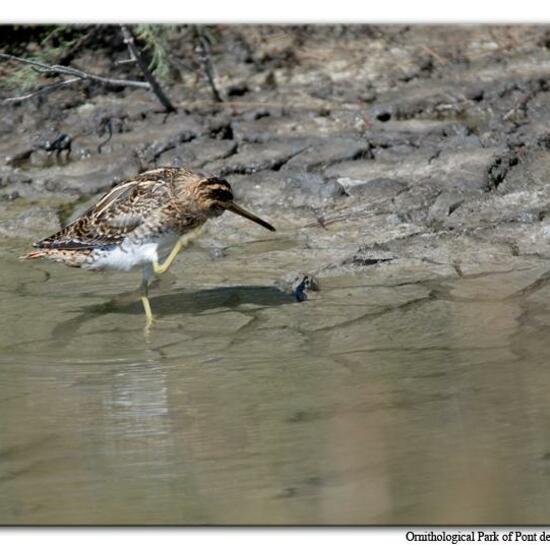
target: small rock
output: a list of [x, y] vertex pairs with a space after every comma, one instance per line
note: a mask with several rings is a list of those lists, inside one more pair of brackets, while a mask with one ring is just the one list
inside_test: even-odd
[[320, 284], [317, 276], [310, 273], [288, 273], [280, 280], [275, 283], [278, 288], [284, 292], [292, 294], [297, 301], [300, 302], [307, 300], [308, 296], [306, 291], [320, 291]]

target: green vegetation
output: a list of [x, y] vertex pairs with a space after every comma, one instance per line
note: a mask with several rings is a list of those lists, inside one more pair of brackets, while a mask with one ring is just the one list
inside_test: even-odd
[[[30, 60], [51, 64], [67, 64], [73, 56], [84, 44], [88, 35], [98, 29], [91, 26], [61, 25], [48, 25], [26, 26], [17, 25], [3, 27], [3, 36], [0, 40], [0, 51], [20, 56]], [[134, 27], [134, 32], [139, 44], [150, 61], [149, 68], [158, 80], [165, 81], [169, 79], [171, 69], [169, 57], [169, 34], [175, 30], [175, 26], [141, 24]], [[21, 92], [26, 92], [37, 86], [40, 74], [30, 66], [24, 65], [14, 65], [1, 80], [0, 87]], [[108, 37], [107, 42], [116, 43], [116, 37], [120, 35], [120, 28], [116, 26], [102, 27], [100, 35]]]
[[169, 48], [168, 39], [170, 32], [174, 30], [174, 26], [158, 25], [151, 25], [143, 24], [137, 25], [134, 30], [137, 38], [141, 41], [145, 50], [151, 58], [149, 68], [158, 79], [166, 81], [169, 77], [171, 69], [168, 54]]
[[[20, 33], [20, 40], [12, 39], [17, 51], [23, 44], [27, 46], [26, 40], [32, 40], [41, 45], [40, 50], [24, 57], [27, 59], [48, 64], [56, 64], [76, 43], [86, 28], [73, 26], [38, 26], [30, 29], [20, 26], [15, 26], [10, 29], [12, 38]], [[26, 65], [17, 65], [3, 81], [3, 87], [24, 92], [29, 90], [36, 86], [39, 74], [35, 69]]]

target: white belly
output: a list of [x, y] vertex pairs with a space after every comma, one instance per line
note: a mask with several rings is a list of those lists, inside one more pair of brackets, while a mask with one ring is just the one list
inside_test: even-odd
[[[128, 239], [124, 240], [121, 245], [111, 249], [103, 251], [96, 255], [93, 259], [86, 267], [87, 269], [100, 271], [107, 270], [126, 271], [150, 265], [155, 261], [162, 262], [169, 254], [178, 240], [182, 238], [180, 235], [173, 233], [167, 233], [145, 242], [137, 244]], [[200, 233], [200, 229], [188, 233], [183, 237], [184, 241], [184, 246], [190, 243]]]

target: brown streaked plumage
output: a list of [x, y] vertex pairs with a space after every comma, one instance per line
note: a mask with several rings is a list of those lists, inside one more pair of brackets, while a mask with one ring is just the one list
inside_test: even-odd
[[143, 267], [142, 298], [148, 324], [153, 320], [147, 293], [148, 287], [154, 275], [162, 273], [168, 269], [177, 255], [196, 235], [205, 222], [210, 218], [219, 216], [226, 210], [236, 213], [275, 232], [271, 225], [235, 204], [229, 183], [221, 178], [204, 176], [182, 168], [160, 168], [145, 172], [130, 180], [120, 183], [75, 221], [57, 233], [34, 244], [37, 250], [25, 255], [24, 259], [45, 258], [63, 263], [67, 266], [99, 271], [104, 270], [120, 270], [125, 271], [138, 267]]

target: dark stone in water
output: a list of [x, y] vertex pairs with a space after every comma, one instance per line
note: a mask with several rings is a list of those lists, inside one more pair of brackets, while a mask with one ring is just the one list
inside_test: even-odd
[[313, 276], [309, 275], [304, 275], [296, 286], [293, 287], [293, 294], [297, 301], [300, 302], [306, 301], [308, 297], [305, 290], [311, 290], [316, 291], [320, 290], [319, 284], [317, 279]]

